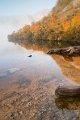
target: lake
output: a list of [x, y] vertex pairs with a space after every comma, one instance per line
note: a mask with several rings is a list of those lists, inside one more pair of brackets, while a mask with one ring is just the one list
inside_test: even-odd
[[50, 56], [46, 54], [49, 49], [48, 45], [43, 46], [38, 44], [13, 43], [8, 41], [7, 36], [10, 32], [9, 28], [4, 26], [0, 28], [0, 120], [50, 120], [54, 120], [52, 119], [59, 120], [76, 120], [78, 117], [78, 120], [80, 119], [80, 99], [77, 98], [69, 100], [64, 102], [64, 101], [55, 97], [55, 89], [60, 85], [79, 85], [80, 83], [80, 57], [72, 58], [63, 58], [62, 56], [54, 55]]

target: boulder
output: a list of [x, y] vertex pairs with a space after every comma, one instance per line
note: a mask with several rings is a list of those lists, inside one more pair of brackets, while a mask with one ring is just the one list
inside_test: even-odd
[[80, 86], [75, 86], [71, 85], [73, 86], [69, 85], [71, 86], [59, 86], [55, 91], [55, 95], [59, 97], [72, 97], [79, 96], [80, 98]]

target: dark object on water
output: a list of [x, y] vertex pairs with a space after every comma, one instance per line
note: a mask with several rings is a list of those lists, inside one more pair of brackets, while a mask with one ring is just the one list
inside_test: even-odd
[[27, 56], [30, 57], [32, 57], [32, 55]]
[[80, 46], [70, 46], [72, 47], [60, 48], [51, 50], [46, 53], [50, 55], [53, 54], [57, 54], [62, 55], [65, 56], [63, 55], [67, 56], [65, 55], [70, 56], [76, 56], [80, 55]]
[[55, 95], [59, 97], [72, 97], [79, 96], [80, 98], [80, 86], [75, 86], [71, 85], [73, 86], [59, 86], [55, 91]]

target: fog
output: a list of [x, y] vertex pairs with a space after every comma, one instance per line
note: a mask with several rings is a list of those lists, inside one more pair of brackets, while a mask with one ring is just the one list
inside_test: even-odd
[[44, 10], [42, 11], [41, 11], [32, 16], [31, 15], [19, 16], [0, 16], [0, 59], [7, 55], [8, 56], [13, 53], [17, 52], [21, 52], [19, 47], [17, 44], [16, 47], [13, 43], [9, 42], [8, 43], [8, 39], [7, 36], [13, 32], [13, 31], [17, 31], [19, 29], [23, 27], [23, 26], [28, 24], [29, 25], [33, 22], [35, 22], [41, 19], [45, 16], [48, 15], [49, 11], [50, 10]]
[[30, 16], [32, 15], [18, 16], [0, 16], [0, 36], [5, 33], [5, 34], [9, 34], [13, 32], [13, 31], [17, 31], [19, 29], [23, 27], [23, 26], [28, 24], [29, 25], [33, 22], [35, 22], [41, 19], [45, 16], [47, 16], [50, 10], [43, 10], [39, 12], [34, 14], [35, 15]]
[[9, 16], [5, 17], [7, 16], [4, 17], [0, 17], [0, 34], [3, 33], [10, 33], [19, 29], [25, 25], [26, 24], [32, 24], [30, 23], [34, 21], [32, 17], [30, 16], [15, 16], [13, 17]]

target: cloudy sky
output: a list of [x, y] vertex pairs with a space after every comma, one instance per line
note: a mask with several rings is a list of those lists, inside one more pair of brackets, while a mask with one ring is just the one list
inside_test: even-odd
[[31, 15], [36, 13], [42, 10], [47, 9], [51, 9], [55, 4], [57, 0], [0, 0], [0, 16], [6, 16], [21, 15]]

